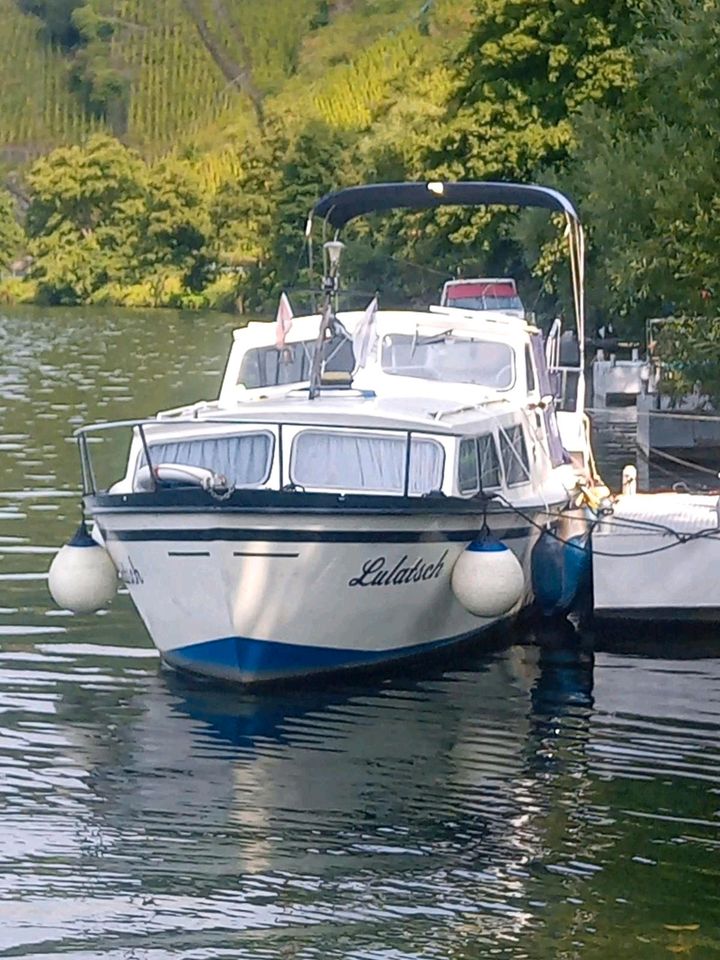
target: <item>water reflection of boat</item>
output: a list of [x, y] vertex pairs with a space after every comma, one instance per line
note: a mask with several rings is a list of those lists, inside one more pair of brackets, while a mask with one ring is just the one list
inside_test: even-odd
[[[513, 871], [540, 853], [541, 841], [522, 819], [538, 806], [527, 781], [534, 764], [529, 760], [528, 745], [533, 743], [535, 691], [545, 683], [534, 648], [514, 646], [500, 656], [460, 658], [456, 670], [369, 689], [348, 684], [343, 689], [273, 692], [260, 696], [198, 682], [170, 671], [141, 701], [141, 715], [133, 725], [130, 763], [143, 787], [138, 795], [124, 789], [116, 797], [125, 818], [143, 814], [142, 810], [164, 810], [164, 816], [185, 821], [195, 811], [214, 825], [224, 818], [240, 829], [238, 855], [247, 871], [281, 868], [292, 854], [295, 870], [332, 871], [332, 858], [342, 852], [351, 857], [419, 855], [435, 855], [447, 844], [466, 867], [477, 858], [494, 861], [496, 869]], [[287, 822], [297, 823], [292, 837], [287, 834]]]
[[[143, 670], [107, 669], [89, 685], [83, 671], [64, 682], [49, 670], [48, 700], [23, 700], [56, 710], [29, 724], [27, 712], [9, 713], [8, 735], [19, 734], [7, 783], [11, 834], [21, 816], [28, 829], [8, 860], [4, 888], [11, 898], [0, 911], [3, 933], [25, 946], [41, 942], [46, 954], [73, 950], [81, 937], [95, 957], [116, 949], [119, 935], [137, 951], [179, 955], [196, 950], [276, 956], [292, 951], [325, 956], [467, 956], [469, 947], [497, 956], [555, 956], [558, 936], [572, 956], [576, 940], [623, 945], [641, 930], [660, 955], [665, 948], [657, 922], [658, 890], [664, 891], [663, 910], [684, 910], [677, 894], [693, 888], [704, 917], [714, 918], [713, 873], [718, 831], [711, 815], [718, 780], [719, 660], [679, 664], [600, 654], [594, 689], [584, 638], [544, 631], [535, 638], [519, 635], [511, 648], [487, 657], [469, 652], [448, 672], [428, 670], [426, 678], [261, 697], [229, 690], [213, 705], [213, 688]], [[17, 683], [6, 688], [14, 709], [19, 704]], [[569, 903], [575, 919], [578, 925], [567, 931]], [[22, 665], [23, 685], [35, 668]]]
[[[537, 716], [559, 716], [578, 707], [592, 707], [593, 657], [588, 645], [582, 643], [574, 626], [568, 620], [537, 623], [529, 633], [517, 632], [526, 642], [508, 645], [505, 637], [496, 653], [481, 652], [469, 645], [459, 649], [453, 658], [424, 659], [415, 671], [410, 666], [403, 682], [394, 676], [387, 695], [392, 698], [402, 692], [412, 697], [421, 697], [428, 684], [445, 683], [451, 690], [453, 672], [457, 671], [465, 683], [470, 670], [485, 683], [487, 671], [500, 672], [512, 693], [517, 693], [531, 712], [529, 729]], [[227, 744], [253, 750], [257, 742], [293, 743], [294, 731], [310, 729], [303, 725], [303, 718], [337, 711], [358, 695], [382, 696], [382, 687], [359, 686], [349, 677], [340, 686], [336, 681], [299, 690], [282, 689], [256, 694], [249, 691], [240, 694], [232, 685], [218, 685], [184, 673], [165, 671], [162, 678], [173, 698], [171, 710], [201, 722], [207, 734]], [[318, 739], [324, 738], [324, 726], [317, 724]]]

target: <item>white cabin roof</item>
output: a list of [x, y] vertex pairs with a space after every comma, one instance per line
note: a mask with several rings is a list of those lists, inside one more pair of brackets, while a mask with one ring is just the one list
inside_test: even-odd
[[[469, 404], [508, 398], [511, 392], [516, 403], [526, 402], [525, 369], [525, 350], [529, 337], [538, 330], [520, 318], [498, 311], [478, 311], [455, 308], [432, 307], [428, 310], [379, 310], [375, 316], [376, 343], [365, 366], [354, 371], [353, 386], [387, 396], [430, 396], [436, 404], [450, 392], [456, 403]], [[387, 372], [379, 358], [385, 337], [392, 334], [413, 337], [417, 335], [427, 337], [445, 334], [462, 339], [487, 341], [507, 345], [513, 352], [516, 375], [513, 382], [497, 388], [469, 382], [405, 375], [397, 371]], [[233, 346], [226, 366], [219, 398], [220, 407], [230, 408], [258, 397], [277, 396], [308, 382], [309, 370], [305, 369], [301, 379], [264, 386], [247, 387], [240, 382], [240, 372], [246, 357], [253, 352], [273, 348], [276, 342], [276, 324], [268, 321], [253, 321], [233, 332]], [[315, 342], [321, 318], [316, 314], [294, 318], [285, 340], [286, 345]], [[346, 311], [337, 315], [351, 339], [366, 311]]]
[[[414, 333], [418, 330], [438, 333], [451, 330], [459, 335], [471, 335], [480, 333], [493, 339], [507, 340], [520, 338], [535, 328], [502, 311], [476, 311], [452, 307], [431, 306], [428, 311], [400, 310], [379, 310], [376, 316], [377, 331], [379, 336], [389, 333]], [[248, 348], [273, 344], [276, 336], [275, 325], [273, 321], [252, 321], [246, 325], [233, 331], [233, 340]], [[293, 318], [291, 328], [286, 337], [286, 342], [294, 343], [316, 338], [321, 317], [316, 314]], [[364, 311], [342, 311], [336, 315], [351, 336], [364, 315]]]
[[[196, 428], [204, 421], [235, 423], [243, 422], [260, 423], [296, 423], [366, 429], [374, 428], [412, 430], [451, 434], [474, 432], [484, 425], [505, 419], [509, 422], [517, 421], [517, 407], [503, 400], [488, 403], [463, 405], [455, 399], [431, 397], [379, 397], [351, 389], [324, 388], [319, 397], [310, 401], [306, 389], [291, 390], [278, 397], [256, 399], [243, 404], [240, 408], [220, 409], [213, 405], [196, 406], [193, 419], [181, 417], [189, 428]], [[170, 418], [166, 415], [159, 418], [160, 423]]]

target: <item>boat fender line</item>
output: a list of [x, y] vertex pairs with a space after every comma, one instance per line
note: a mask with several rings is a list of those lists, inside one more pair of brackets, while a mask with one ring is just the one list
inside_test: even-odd
[[458, 558], [451, 572], [451, 587], [456, 598], [467, 611], [477, 617], [489, 618], [501, 616], [508, 613], [518, 604], [525, 592], [525, 579], [522, 567], [512, 550], [492, 535], [488, 529], [484, 528], [477, 539], [471, 542]]
[[117, 571], [106, 549], [90, 536], [83, 519], [71, 540], [60, 548], [49, 567], [48, 585], [51, 596], [58, 606], [78, 614], [95, 612], [108, 604], [117, 593], [118, 579]]

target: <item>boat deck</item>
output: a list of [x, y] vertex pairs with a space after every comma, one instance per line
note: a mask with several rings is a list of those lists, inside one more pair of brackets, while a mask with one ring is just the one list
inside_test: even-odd
[[612, 530], [612, 536], [622, 536], [624, 532], [630, 535], [636, 535], [640, 529], [644, 534], [667, 535], [668, 529], [680, 534], [696, 534], [718, 528], [718, 535], [720, 535], [720, 498], [710, 495], [683, 494], [674, 492], [628, 494], [619, 498], [615, 506], [612, 519], [624, 523], [624, 530], [619, 527]]

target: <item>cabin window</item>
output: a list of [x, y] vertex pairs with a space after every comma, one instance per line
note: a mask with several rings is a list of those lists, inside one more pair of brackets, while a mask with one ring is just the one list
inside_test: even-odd
[[469, 310], [506, 311], [511, 310], [520, 312], [524, 310], [522, 300], [517, 296], [496, 296], [492, 295], [478, 296], [456, 296], [450, 291], [447, 300], [447, 306]]
[[[296, 435], [291, 456], [291, 480], [300, 486], [335, 490], [403, 493], [407, 444], [406, 437], [401, 435], [358, 434], [343, 432], [306, 430]], [[444, 453], [442, 445], [436, 441], [414, 437], [411, 442], [409, 470], [409, 493], [417, 496], [441, 489], [443, 479]]]
[[[177, 464], [205, 468], [225, 477], [236, 486], [252, 486], [264, 483], [269, 476], [272, 456], [273, 436], [266, 432], [257, 432], [160, 443], [150, 444], [150, 457], [154, 467], [163, 464]], [[145, 463], [144, 453], [140, 460], [139, 467]]]
[[523, 483], [529, 481], [530, 475], [528, 456], [522, 426], [516, 425], [500, 431], [500, 443], [503, 465], [505, 473], [506, 483], [510, 485]]
[[486, 491], [500, 486], [500, 464], [496, 445], [492, 433], [477, 438], [478, 457], [480, 470], [480, 485], [482, 490]]
[[[274, 345], [253, 348], [247, 351], [243, 358], [237, 382], [249, 389], [304, 382], [310, 380], [310, 370], [316, 344], [315, 339], [311, 340], [289, 343], [280, 348]], [[352, 340], [341, 334], [326, 341], [324, 348], [325, 372], [342, 372], [351, 373], [355, 364], [352, 347]]]
[[461, 441], [459, 448], [458, 473], [458, 487], [461, 494], [477, 492], [479, 488], [478, 459], [478, 451], [475, 439], [466, 439]]
[[280, 348], [273, 345], [249, 349], [243, 358], [238, 379], [238, 383], [249, 389], [301, 382], [309, 379], [311, 362], [314, 349], [314, 341], [290, 343]]
[[526, 379], [527, 389], [529, 393], [534, 391], [536, 386], [535, 377], [533, 366], [533, 362], [529, 346], [526, 346], [525, 351]]
[[[559, 432], [555, 407], [555, 403], [550, 407], [545, 407], [543, 414], [552, 466], [556, 467], [566, 462], [565, 454]], [[538, 386], [541, 397], [548, 394], [556, 394], [551, 385], [541, 333], [537, 332], [531, 335], [530, 344], [535, 361], [538, 378]], [[564, 373], [569, 382], [571, 377], [577, 377], [579, 373], [571, 370]], [[570, 382], [573, 393], [577, 394], [577, 383]], [[563, 405], [561, 409], [567, 409]], [[559, 370], [558, 374], [563, 376]]]
[[458, 487], [461, 494], [473, 493], [479, 490], [485, 491], [500, 487], [500, 463], [494, 438], [492, 434], [486, 434], [473, 439], [465, 439], [460, 442], [458, 469]]
[[383, 371], [388, 374], [421, 378], [445, 382], [466, 383], [489, 387], [499, 390], [506, 390], [512, 387], [515, 377], [514, 351], [509, 345], [501, 342], [456, 336], [446, 333], [423, 335], [388, 334], [383, 338], [381, 356]]
[[467, 280], [461, 281], [448, 282], [444, 289], [443, 304], [452, 307], [466, 309], [479, 310], [524, 311], [523, 304], [518, 295], [513, 281], [491, 280]]

